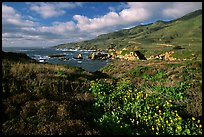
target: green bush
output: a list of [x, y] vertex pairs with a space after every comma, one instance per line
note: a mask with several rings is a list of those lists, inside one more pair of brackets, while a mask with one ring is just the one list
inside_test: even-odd
[[[94, 106], [95, 110], [93, 114], [95, 117], [95, 122], [102, 128], [106, 129], [108, 134], [117, 134], [140, 135], [150, 134], [153, 135], [202, 135], [202, 128], [201, 121], [193, 117], [184, 118], [181, 114], [185, 110], [181, 105], [176, 104], [176, 100], [180, 99], [180, 98], [185, 96], [184, 94], [179, 94], [191, 86], [186, 83], [180, 83], [179, 87], [174, 87], [175, 90], [173, 94], [170, 93], [172, 89], [164, 89], [164, 91], [160, 88], [152, 88], [152, 92], [150, 93], [145, 92], [145, 88], [140, 90], [132, 85], [129, 81], [125, 81], [119, 82], [114, 86], [110, 84], [100, 81], [91, 81], [91, 86], [89, 90], [93, 93], [95, 97], [95, 101]], [[168, 96], [161, 97], [161, 91], [164, 94], [168, 93], [170, 95]], [[172, 96], [177, 96], [177, 93], [179, 98], [175, 97], [172, 98]]]
[[130, 51], [126, 50], [122, 50], [121, 55], [131, 54], [130, 53]]

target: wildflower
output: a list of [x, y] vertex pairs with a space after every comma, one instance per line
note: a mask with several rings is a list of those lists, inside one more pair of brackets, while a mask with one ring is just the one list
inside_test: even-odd
[[168, 123], [168, 120], [166, 120], [166, 123]]
[[154, 131], [154, 127], [152, 127], [153, 132]]
[[156, 109], [160, 108], [158, 107], [160, 106], [156, 106]]
[[198, 123], [200, 123], [200, 120], [198, 120]]
[[195, 119], [193, 116], [192, 118], [193, 122]]
[[172, 100], [169, 100], [169, 102], [172, 102]]
[[200, 123], [199, 128], [202, 128], [202, 125]]
[[161, 110], [159, 110], [159, 113], [161, 113]]
[[182, 119], [179, 115], [178, 120], [182, 120]]
[[156, 135], [158, 135], [158, 132], [156, 132]]
[[180, 130], [183, 128], [179, 125], [178, 127], [177, 125], [177, 129]]

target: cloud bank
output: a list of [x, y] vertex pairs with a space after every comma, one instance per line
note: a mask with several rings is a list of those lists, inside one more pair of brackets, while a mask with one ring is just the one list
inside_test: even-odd
[[[94, 18], [89, 18], [88, 16], [77, 14], [73, 15], [72, 19], [62, 22], [56, 21], [46, 26], [41, 24], [40, 19], [36, 20], [30, 15], [23, 14], [18, 11], [13, 7], [2, 4], [2, 40], [3, 46], [7, 46], [11, 45], [16, 46], [23, 46], [22, 43], [26, 46], [51, 46], [63, 43], [85, 40], [90, 39], [102, 34], [115, 31], [121, 29], [147, 22], [150, 20], [165, 19], [173, 19], [181, 17], [186, 14], [190, 12], [194, 11], [198, 9], [202, 9], [202, 2], [129, 2], [127, 3], [122, 3], [117, 7], [106, 7], [110, 10], [104, 15], [98, 16]], [[67, 10], [71, 10], [75, 8], [83, 8], [83, 3], [58, 2], [54, 3], [47, 3], [42, 2], [38, 3], [27, 3], [28, 9], [33, 12], [40, 15], [41, 19], [56, 18], [60, 16], [64, 16], [67, 14]]]

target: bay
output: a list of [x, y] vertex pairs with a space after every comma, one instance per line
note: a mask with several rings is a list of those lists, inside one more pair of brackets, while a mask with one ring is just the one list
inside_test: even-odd
[[[101, 68], [103, 67], [111, 61], [107, 60], [92, 60], [88, 58], [88, 56], [91, 52], [95, 52], [94, 51], [74, 49], [74, 50], [55, 49], [53, 48], [43, 48], [25, 47], [2, 47], [2, 50], [6, 52], [10, 52], [23, 53], [27, 54], [30, 57], [40, 62], [45, 62], [43, 61], [53, 64], [67, 64], [67, 65], [80, 67], [86, 70], [86, 71], [93, 72], [97, 71]], [[50, 58], [49, 55], [53, 55], [54, 54], [64, 54], [66, 59], [67, 57], [68, 59], [69, 60], [64, 61], [57, 58]], [[73, 57], [79, 54], [80, 53], [81, 53], [83, 57], [83, 59], [74, 59]]]

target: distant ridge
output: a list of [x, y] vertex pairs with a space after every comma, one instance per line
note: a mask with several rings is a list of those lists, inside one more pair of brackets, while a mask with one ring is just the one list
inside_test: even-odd
[[177, 45], [181, 45], [183, 46], [188, 45], [189, 41], [193, 39], [198, 42], [198, 43], [202, 41], [202, 9], [189, 13], [182, 17], [174, 20], [169, 21], [165, 21], [159, 20], [153, 23], [148, 24], [144, 25], [140, 25], [129, 29], [124, 29], [114, 32], [106, 34], [101, 35], [92, 40], [88, 40], [80, 42], [68, 43], [58, 45], [53, 47], [54, 48], [74, 48], [79, 47], [83, 49], [104, 49], [113, 48], [118, 49], [129, 48], [133, 48], [137, 47], [144, 48], [151, 47], [156, 44], [162, 43]]

